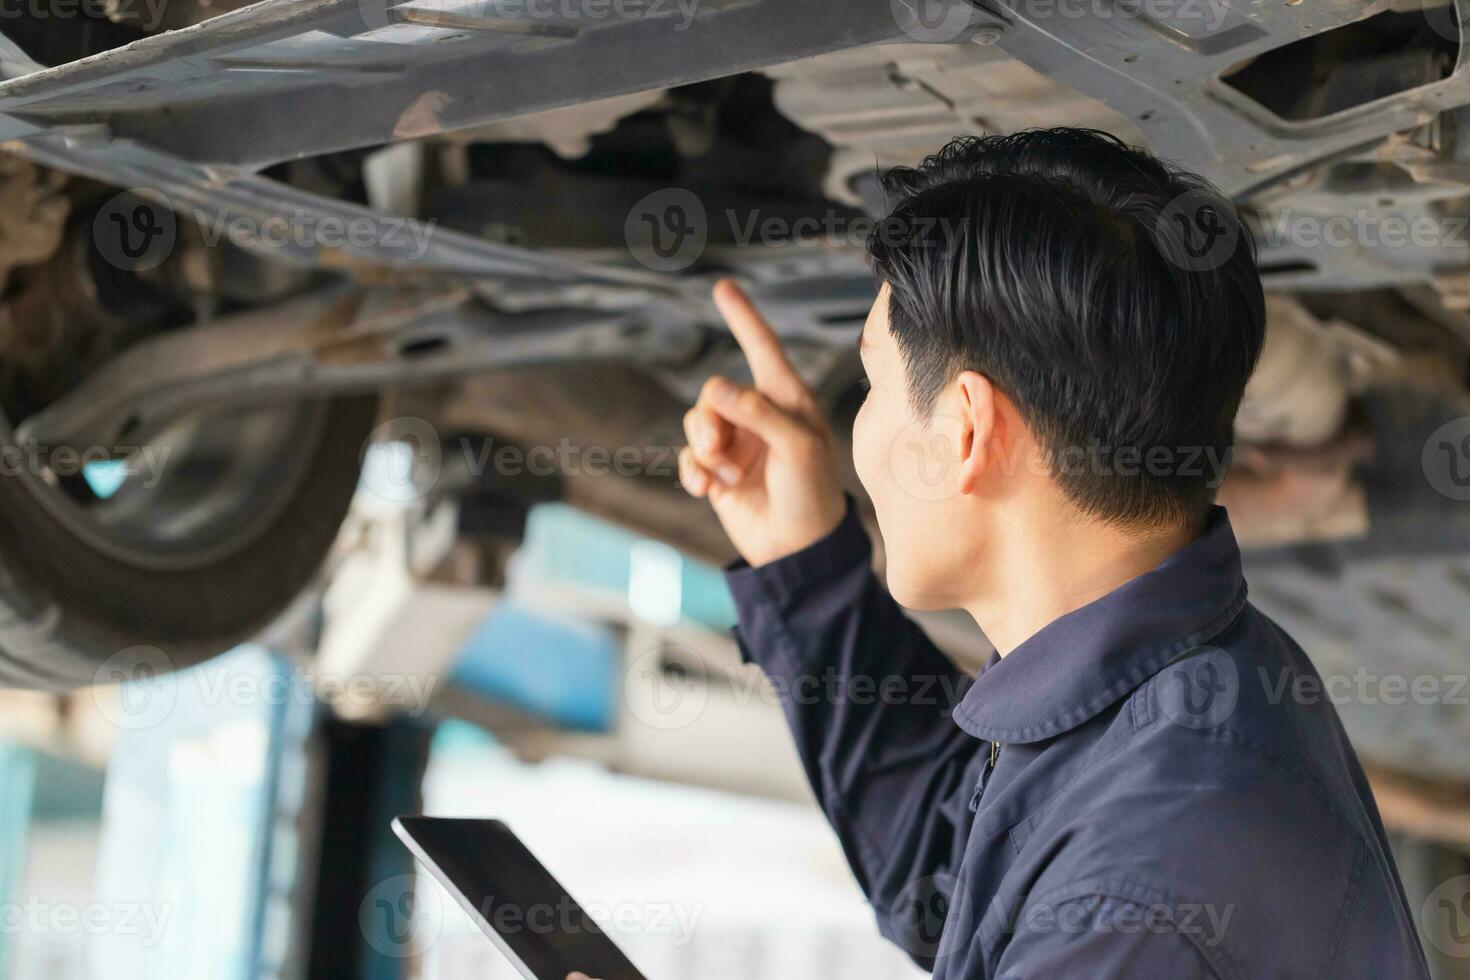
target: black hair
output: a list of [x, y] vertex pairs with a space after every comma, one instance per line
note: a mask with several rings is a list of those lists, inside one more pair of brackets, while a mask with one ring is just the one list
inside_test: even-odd
[[1230, 202], [1204, 180], [1097, 130], [1060, 128], [954, 140], [915, 168], [894, 168], [882, 178], [890, 209], [866, 244], [879, 278], [889, 286], [889, 325], [904, 359], [913, 406], [927, 417], [939, 391], [963, 369], [982, 373], [1015, 403], [1040, 443], [1062, 488], [1086, 513], [1131, 526], [1156, 526], [1199, 520], [1212, 501], [1233, 443], [1233, 420], [1264, 340], [1264, 298], [1251, 237]]

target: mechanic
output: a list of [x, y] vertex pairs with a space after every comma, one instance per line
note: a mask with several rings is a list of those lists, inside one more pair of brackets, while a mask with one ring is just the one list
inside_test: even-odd
[[[727, 573], [739, 610], [739, 646], [777, 685], [810, 782], [886, 935], [939, 977], [1427, 977], [1425, 960], [1369, 786], [1330, 702], [1291, 696], [1316, 671], [1296, 643], [1250, 604], [1228, 515], [1213, 502], [1233, 440], [1233, 419], [1264, 339], [1264, 301], [1251, 238], [1230, 204], [1202, 180], [1095, 130], [1058, 129], [955, 141], [916, 168], [896, 168], [883, 180], [892, 209], [867, 242], [881, 286], [860, 338], [860, 355], [870, 387], [853, 427], [853, 464], [874, 508], [886, 555], [886, 588], [873, 573], [871, 545], [838, 481], [831, 429], [770, 328], [732, 282], [719, 283], [714, 299], [749, 361], [754, 385], [712, 377], [688, 415], [680, 476], [691, 494], [708, 498], [741, 558]], [[960, 672], [900, 609], [966, 609], [997, 649], [976, 680]]]

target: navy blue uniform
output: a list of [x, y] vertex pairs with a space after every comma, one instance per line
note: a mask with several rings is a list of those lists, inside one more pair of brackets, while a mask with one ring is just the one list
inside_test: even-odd
[[870, 542], [850, 509], [830, 536], [795, 554], [756, 568], [737, 563], [726, 572], [739, 612], [738, 641], [778, 687], [812, 787], [877, 915], [880, 930], [941, 978], [1412, 978], [1429, 976], [1370, 788], [1329, 700], [1295, 695], [1316, 671], [1295, 642], [1248, 602], [1238, 549], [1224, 510], [1215, 508], [1205, 534], [1154, 570], [1052, 623], [971, 680], [954, 666], [903, 613], [872, 572]]

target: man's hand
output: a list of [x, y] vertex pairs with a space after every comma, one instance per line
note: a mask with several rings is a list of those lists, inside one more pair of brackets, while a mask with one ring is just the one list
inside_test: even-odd
[[721, 280], [714, 288], [715, 303], [749, 362], [755, 385], [747, 387], [715, 375], [704, 385], [696, 405], [683, 418], [689, 445], [680, 454], [681, 481], [691, 495], [708, 498], [735, 548], [750, 565], [761, 565], [800, 550], [830, 533], [842, 519], [846, 504], [838, 482], [830, 429], [810, 390], [791, 366], [773, 330], [732, 280]]

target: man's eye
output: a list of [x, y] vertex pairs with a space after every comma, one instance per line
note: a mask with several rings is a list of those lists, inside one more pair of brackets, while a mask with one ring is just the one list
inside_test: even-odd
[[871, 383], [868, 378], [865, 376], [859, 379], [858, 383], [860, 390], [865, 393], [871, 390]]

